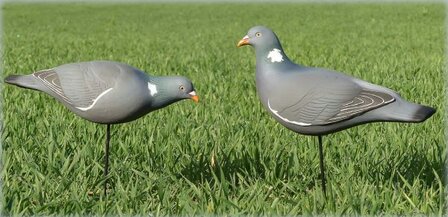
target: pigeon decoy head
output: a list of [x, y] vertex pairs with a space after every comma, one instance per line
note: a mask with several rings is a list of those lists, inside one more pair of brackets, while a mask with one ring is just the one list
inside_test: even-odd
[[159, 103], [165, 106], [178, 101], [185, 99], [190, 99], [197, 103], [199, 101], [199, 97], [196, 93], [194, 87], [192, 83], [188, 78], [181, 76], [165, 76], [161, 77], [158, 77], [156, 82], [160, 85], [158, 85], [159, 89], [159, 93], [156, 98], [156, 103]]
[[266, 27], [262, 26], [256, 26], [251, 28], [248, 32], [246, 36], [245, 36], [238, 42], [237, 47], [240, 47], [246, 45], [250, 45], [256, 48], [264, 48], [268, 49], [274, 47], [280, 47], [280, 44], [278, 38], [274, 32], [270, 29]]

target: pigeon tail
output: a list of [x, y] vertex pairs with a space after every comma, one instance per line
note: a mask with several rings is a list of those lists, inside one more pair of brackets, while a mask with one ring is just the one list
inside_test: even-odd
[[392, 121], [403, 122], [415, 122], [415, 123], [424, 121], [433, 115], [436, 111], [436, 109], [428, 106], [420, 105], [419, 104], [402, 102], [399, 106], [389, 113], [387, 115]]
[[4, 79], [4, 82], [10, 84], [18, 86], [24, 88], [38, 90], [38, 86], [35, 81], [36, 81], [33, 75], [10, 75]]
[[436, 111], [436, 109], [428, 106], [420, 105], [420, 107], [414, 114], [414, 120], [417, 122], [422, 122], [424, 121], [433, 115]]

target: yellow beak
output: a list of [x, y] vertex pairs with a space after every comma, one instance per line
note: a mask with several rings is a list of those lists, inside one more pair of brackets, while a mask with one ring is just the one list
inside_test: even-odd
[[237, 47], [240, 47], [245, 45], [249, 45], [249, 38], [247, 35], [245, 36], [238, 42]]
[[199, 96], [197, 96], [195, 91], [193, 91], [188, 94], [190, 95], [192, 100], [197, 103], [199, 102]]

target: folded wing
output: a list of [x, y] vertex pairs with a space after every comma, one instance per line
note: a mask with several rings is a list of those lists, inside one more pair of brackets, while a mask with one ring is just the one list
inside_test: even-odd
[[[114, 85], [114, 78], [116, 78], [112, 75], [120, 72], [120, 68], [112, 66], [100, 68], [96, 65], [88, 62], [86, 63], [77, 63], [64, 65], [54, 69], [45, 70], [33, 73], [34, 76], [39, 79], [42, 83], [63, 100], [69, 104], [80, 109], [90, 109], [98, 99], [108, 92], [111, 91]], [[106, 77], [104, 73], [110, 73]]]
[[390, 94], [374, 90], [365, 89], [350, 81], [342, 81], [338, 78], [338, 82], [334, 81], [325, 83], [325, 80], [322, 80], [323, 86], [316, 86], [307, 90], [305, 94], [292, 94], [284, 93], [285, 96], [276, 98], [282, 98], [282, 100], [270, 101], [268, 98], [268, 106], [272, 113], [279, 118], [288, 123], [303, 126], [322, 125], [326, 125], [346, 120], [376, 108], [389, 104], [395, 100]]

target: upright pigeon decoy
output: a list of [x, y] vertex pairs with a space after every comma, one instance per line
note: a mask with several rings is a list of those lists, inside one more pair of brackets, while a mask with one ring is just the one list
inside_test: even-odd
[[[21, 87], [41, 91], [51, 95], [64, 105], [71, 111], [83, 118], [96, 123], [107, 125], [106, 130], [105, 158], [104, 177], [108, 175], [109, 144], [110, 138], [110, 125], [132, 121], [148, 113], [167, 106], [178, 101], [185, 99], [191, 99], [197, 103], [199, 99], [191, 81], [185, 77], [179, 76], [150, 76], [140, 70], [125, 64], [111, 61], [94, 61], [90, 62], [85, 62], [66, 64], [54, 68], [38, 71], [28, 75], [11, 75], [6, 78], [4, 82]], [[104, 193], [106, 196], [107, 181], [104, 182]]]
[[262, 26], [255, 26], [249, 30], [247, 35], [237, 43], [237, 47], [248, 45], [255, 47], [256, 59], [256, 85], [258, 94], [264, 107], [279, 123], [291, 130], [300, 134], [318, 136], [322, 190], [326, 194], [323, 158], [322, 136], [349, 128], [358, 125], [371, 122], [422, 122], [434, 114], [436, 110], [430, 107], [412, 103], [405, 101], [395, 92], [387, 88], [372, 84], [362, 80], [337, 72], [326, 69], [308, 67], [293, 63], [284, 52], [276, 34], [271, 30]]

